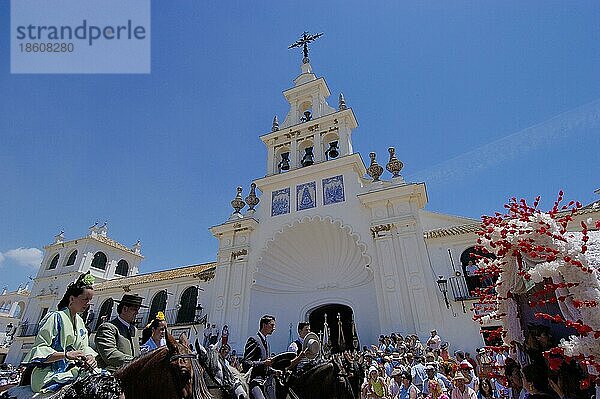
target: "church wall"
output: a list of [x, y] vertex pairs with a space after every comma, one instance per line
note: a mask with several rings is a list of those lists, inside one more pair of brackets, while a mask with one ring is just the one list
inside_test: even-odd
[[[480, 324], [472, 319], [473, 315], [472, 308], [476, 300], [468, 300], [464, 301], [466, 313], [463, 310], [461, 302], [454, 299], [449, 283], [448, 288], [448, 299], [452, 309], [448, 309], [443, 305], [442, 313], [444, 317], [443, 326], [438, 331], [443, 338], [455, 344], [459, 348], [472, 351], [478, 347], [483, 346], [483, 339], [480, 333]], [[432, 266], [437, 276], [443, 276], [447, 279], [455, 274], [448, 253], [448, 249], [450, 249], [454, 263], [455, 269], [461, 271], [460, 255], [465, 250], [475, 245], [476, 241], [476, 236], [473, 232], [468, 234], [456, 235], [427, 240], [427, 247]]]
[[[267, 242], [274, 239], [276, 233], [298, 222], [310, 223], [316, 217], [340, 222], [342, 226], [359, 237], [359, 241], [368, 246], [371, 239], [369, 228], [369, 212], [358, 202], [357, 195], [363, 186], [352, 165], [346, 165], [337, 169], [320, 171], [313, 167], [308, 167], [315, 170], [305, 178], [298, 178], [264, 191], [257, 214], [260, 223], [251, 236], [251, 251], [249, 255], [249, 268], [253, 271], [260, 267], [259, 259], [264, 253]], [[321, 300], [323, 305], [328, 297], [333, 302], [344, 303], [352, 307], [357, 315], [362, 314], [361, 321], [357, 318], [361, 331], [358, 331], [361, 341], [370, 342], [371, 338], [376, 337], [380, 334], [378, 313], [373, 284], [371, 283], [362, 287], [329, 293], [325, 292], [309, 292], [305, 294], [280, 293], [276, 294], [261, 293], [252, 288], [249, 309], [249, 320], [245, 336], [255, 333], [259, 317], [265, 313], [272, 313], [278, 318], [278, 330], [272, 340], [274, 350], [287, 347], [289, 322], [293, 323], [293, 334], [295, 338], [296, 325], [303, 309], [310, 303]], [[344, 185], [344, 202], [324, 205], [322, 180], [342, 174]], [[296, 185], [306, 183], [312, 181], [316, 182], [316, 207], [298, 211], [296, 201]], [[286, 214], [271, 216], [271, 192], [285, 187], [290, 187], [290, 212]], [[306, 253], [311, 253], [315, 248], [305, 248]]]

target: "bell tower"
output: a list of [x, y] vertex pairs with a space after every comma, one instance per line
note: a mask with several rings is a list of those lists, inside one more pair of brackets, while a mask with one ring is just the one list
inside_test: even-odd
[[358, 125], [352, 110], [347, 107], [343, 94], [339, 93], [337, 109], [330, 106], [327, 101], [331, 94], [324, 78], [315, 76], [308, 55], [308, 44], [320, 37], [322, 34], [311, 35], [304, 31], [303, 36], [289, 48], [302, 47], [304, 55], [301, 67], [301, 73], [293, 80], [294, 86], [284, 91], [283, 94], [290, 108], [281, 126], [276, 115], [273, 121], [272, 131], [260, 137], [268, 149], [267, 164], [267, 176], [302, 168], [352, 154], [351, 133]]

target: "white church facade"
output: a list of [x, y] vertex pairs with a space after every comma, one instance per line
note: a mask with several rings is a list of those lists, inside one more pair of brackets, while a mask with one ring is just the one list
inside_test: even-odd
[[236, 350], [242, 350], [246, 337], [255, 333], [260, 315], [271, 314], [277, 318], [277, 330], [270, 339], [272, 350], [279, 352], [287, 349], [290, 327], [294, 338], [298, 321], [309, 320], [313, 331], [321, 333], [326, 314], [332, 342], [347, 346], [376, 343], [380, 333], [418, 334], [423, 339], [434, 328], [457, 349], [473, 350], [484, 344], [479, 325], [472, 320], [471, 308], [477, 304], [477, 298], [469, 295], [469, 290], [481, 283], [480, 277], [465, 276], [469, 255], [476, 242], [477, 220], [426, 211], [428, 201], [425, 183], [406, 182], [401, 175], [402, 163], [396, 158], [393, 148], [378, 160], [372, 152], [366, 165], [352, 145], [352, 134], [358, 123], [354, 113], [340, 93], [334, 107], [327, 102], [331, 94], [324, 78], [315, 75], [306, 57], [292, 87], [283, 92], [290, 108], [282, 123], [275, 117], [271, 131], [259, 136], [267, 149], [266, 173], [253, 181], [245, 197], [240, 187], [232, 203], [234, 211], [229, 219], [210, 228], [218, 243], [216, 261], [144, 274], [138, 273], [143, 259], [139, 242], [129, 248], [109, 238], [107, 226], [93, 226], [86, 237], [66, 241], [62, 232], [46, 250], [6, 361], [17, 364], [31, 346], [39, 321], [49, 309], [54, 309], [66, 287], [79, 273], [90, 271], [98, 278], [91, 311], [86, 315], [89, 328], [93, 333], [100, 321], [117, 315], [114, 301], [127, 292], [141, 295], [149, 309], [139, 314], [139, 328], [160, 310], [166, 313], [171, 332], [202, 338], [205, 323], [230, 326], [229, 341]]

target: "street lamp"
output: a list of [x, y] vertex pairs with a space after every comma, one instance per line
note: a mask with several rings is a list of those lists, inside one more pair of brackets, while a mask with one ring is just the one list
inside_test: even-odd
[[448, 281], [442, 276], [438, 276], [437, 284], [440, 291], [443, 295], [445, 303], [447, 308], [450, 309], [450, 306], [447, 295], [447, 285]]

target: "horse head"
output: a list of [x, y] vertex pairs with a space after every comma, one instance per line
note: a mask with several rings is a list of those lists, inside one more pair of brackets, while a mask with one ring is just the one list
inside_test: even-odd
[[[181, 335], [178, 342], [171, 334], [166, 334], [166, 342], [168, 350], [167, 360], [174, 380], [176, 384], [177, 390], [181, 392], [181, 397], [188, 398], [193, 398], [193, 388], [195, 375], [192, 360], [196, 358], [196, 355], [190, 350], [187, 338], [184, 333]], [[199, 375], [197, 378], [201, 378]]]
[[114, 375], [121, 381], [127, 399], [202, 399], [211, 397], [202, 377], [203, 371], [189, 345], [186, 336], [181, 336], [178, 342], [171, 334], [166, 334], [166, 345], [141, 356], [116, 371]]

